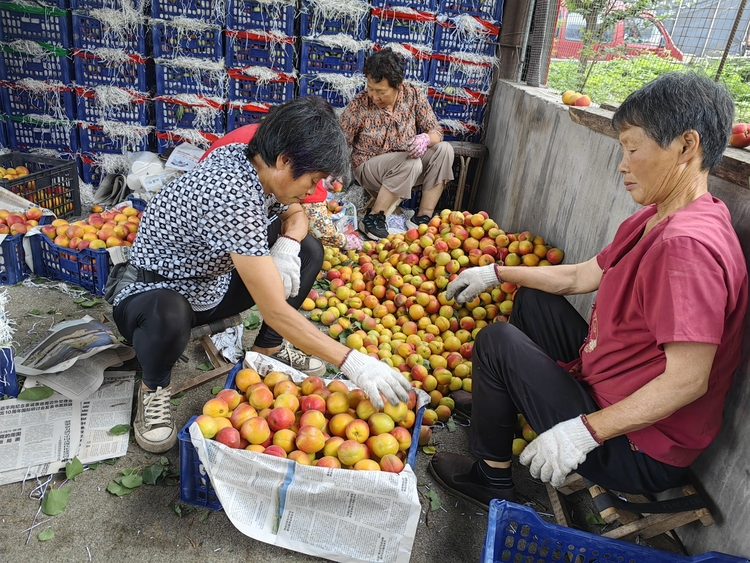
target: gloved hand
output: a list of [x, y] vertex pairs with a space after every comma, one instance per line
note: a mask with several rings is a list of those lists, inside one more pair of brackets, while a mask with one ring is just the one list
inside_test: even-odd
[[282, 236], [276, 242], [270, 250], [270, 254], [282, 279], [286, 298], [297, 296], [299, 291], [300, 283], [301, 261], [299, 257], [300, 247], [300, 243], [293, 239], [288, 237]]
[[425, 133], [415, 135], [409, 143], [408, 149], [411, 158], [421, 158], [425, 153], [429, 147], [430, 139], [429, 135]]
[[381, 392], [389, 402], [395, 405], [409, 400], [408, 392], [412, 387], [405, 377], [382, 361], [375, 359], [356, 350], [351, 350], [341, 366], [341, 371], [353, 382], [366, 393], [375, 408], [382, 409], [384, 405], [381, 396]]
[[593, 437], [580, 416], [560, 423], [540, 435], [528, 444], [521, 454], [520, 462], [528, 467], [532, 476], [557, 487], [563, 483], [568, 474], [575, 470], [579, 465], [585, 461], [587, 454], [600, 445]]
[[446, 297], [449, 300], [455, 297], [456, 303], [461, 304], [471, 301], [488, 288], [501, 283], [497, 276], [494, 263], [490, 265], [470, 268], [462, 272], [447, 286]]

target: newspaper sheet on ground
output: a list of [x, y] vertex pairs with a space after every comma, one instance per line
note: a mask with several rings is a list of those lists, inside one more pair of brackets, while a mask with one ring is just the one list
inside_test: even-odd
[[[300, 552], [341, 562], [366, 561], [389, 563], [409, 563], [421, 509], [415, 473], [408, 464], [400, 474], [314, 467], [297, 464], [293, 461], [244, 450], [231, 449], [216, 441], [204, 439], [196, 423], [190, 426], [190, 436], [220, 502], [231, 522], [244, 534], [254, 539]], [[263, 376], [272, 371], [285, 371], [298, 383], [306, 377], [290, 367], [264, 356], [248, 351], [244, 361], [245, 366], [254, 368]], [[419, 408], [430, 399], [421, 391], [418, 402]], [[346, 380], [351, 389], [355, 386]]]
[[[57, 393], [42, 401], [28, 401], [13, 399], [0, 402], [0, 485], [31, 479], [51, 474], [64, 469], [66, 463], [76, 456], [84, 464], [126, 455], [130, 434], [115, 435], [109, 434], [109, 430], [118, 424], [130, 424], [135, 372], [106, 372], [102, 386], [84, 401], [73, 401]], [[40, 382], [34, 378], [27, 378], [25, 388], [37, 386]]]

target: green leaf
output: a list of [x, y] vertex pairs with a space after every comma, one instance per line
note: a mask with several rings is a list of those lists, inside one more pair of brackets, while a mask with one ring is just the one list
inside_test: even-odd
[[201, 522], [203, 522], [208, 519], [210, 515], [210, 511], [205, 511], [201, 516], [199, 520]]
[[40, 401], [48, 398], [53, 395], [54, 391], [50, 388], [46, 386], [40, 386], [24, 390], [19, 393], [18, 398], [19, 399], [31, 401]]
[[170, 398], [170, 404], [174, 406], [179, 406], [181, 403], [182, 402], [178, 399], [176, 399], [172, 398], [171, 400]]
[[139, 475], [127, 475], [122, 478], [120, 483], [125, 487], [132, 489], [140, 487], [143, 483], [143, 477]]
[[183, 105], [177, 105], [176, 114], [176, 120], [179, 121], [183, 118], [185, 109]]
[[182, 391], [178, 393], [173, 395], [172, 394], [172, 398], [178, 399], [183, 397], [186, 395], [186, 391]]
[[83, 465], [77, 457], [74, 457], [71, 461], [66, 463], [66, 478], [70, 480], [74, 480], [76, 476], [83, 472]]
[[440, 509], [441, 505], [441, 501], [440, 497], [437, 492], [433, 490], [430, 490], [423, 494], [430, 502], [430, 510], [433, 511]]
[[173, 508], [174, 511], [176, 515], [180, 518], [182, 518], [182, 509], [181, 505], [177, 504], [175, 504]]
[[213, 367], [211, 363], [207, 362], [203, 362], [197, 366], [197, 370], [198, 369], [202, 371], [209, 371], [214, 368]]
[[155, 464], [145, 468], [142, 475], [144, 483], [150, 485], [155, 485], [158, 478], [162, 475], [163, 471], [163, 467], [159, 464]]
[[84, 302], [88, 300], [87, 299], [82, 297], [80, 297], [75, 299], [74, 300], [73, 302], [76, 304], [79, 304]]
[[48, 489], [41, 503], [41, 509], [43, 513], [49, 516], [55, 516], [61, 514], [67, 506], [71, 490], [71, 487], [64, 487], [59, 489]]
[[80, 306], [86, 308], [90, 308], [98, 304], [98, 302], [96, 301], [89, 301], [87, 300], [79, 304]]
[[160, 457], [160, 461], [159, 463], [164, 467], [170, 466], [169, 465], [170, 463], [168, 458], [166, 456], [162, 456]]
[[108, 459], [101, 462], [109, 465], [113, 465], [117, 462], [116, 458], [111, 458], [113, 459]]
[[45, 313], [50, 314], [55, 314], [57, 312], [56, 309], [50, 309]]
[[585, 515], [585, 519], [588, 524], [595, 525], [606, 525], [606, 521], [598, 514], [592, 512]]
[[37, 536], [38, 541], [42, 542], [47, 541], [53, 538], [54, 536], [54, 531], [50, 528], [49, 528], [40, 532]]
[[138, 473], [138, 469], [134, 468], [126, 468], [121, 471], [124, 476], [135, 475]]
[[211, 394], [213, 395], [217, 395], [223, 388], [222, 386], [216, 386], [211, 389]]
[[119, 483], [118, 484], [117, 480], [109, 483], [107, 487], [107, 491], [119, 497], [132, 493], [136, 489], [130, 488], [125, 487]]
[[98, 468], [99, 464], [98, 462], [94, 462], [96, 463], [91, 463], [87, 464], [87, 466], [89, 469], [90, 470], [95, 470]]
[[260, 325], [260, 316], [254, 313], [249, 314], [251, 315], [246, 316], [243, 320], [243, 327], [249, 330], [252, 330], [256, 328]]
[[457, 427], [454, 420], [452, 416], [451, 416], [446, 423], [446, 426], [449, 432], [455, 432], [457, 428]]
[[109, 434], [114, 435], [120, 435], [125, 434], [129, 432], [131, 428], [131, 426], [126, 424], [121, 424], [113, 427], [109, 430]]
[[436, 448], [433, 446], [424, 446], [422, 449], [423, 452], [428, 455], [434, 455], [436, 452]]

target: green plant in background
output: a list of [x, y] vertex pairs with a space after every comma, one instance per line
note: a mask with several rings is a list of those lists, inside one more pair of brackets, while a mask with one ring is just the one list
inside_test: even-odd
[[[610, 61], [600, 61], [591, 69], [586, 86], [586, 92], [594, 103], [620, 103], [632, 92], [664, 73], [674, 71], [695, 71], [713, 78], [718, 68], [719, 60], [704, 60], [691, 63], [680, 63], [672, 59], [667, 59], [651, 54], [625, 59], [614, 59]], [[750, 60], [738, 57], [728, 59], [723, 70], [720, 80], [728, 89], [735, 103], [735, 122], [750, 122]], [[579, 77], [579, 60], [563, 60], [550, 63], [547, 86], [561, 92], [576, 89]]]

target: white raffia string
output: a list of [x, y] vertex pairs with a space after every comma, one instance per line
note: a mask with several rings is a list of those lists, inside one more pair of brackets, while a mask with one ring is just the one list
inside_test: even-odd
[[161, 65], [167, 67], [184, 69], [190, 73], [192, 80], [199, 84], [203, 82], [202, 78], [206, 76], [210, 82], [217, 84], [215, 88], [211, 88], [201, 93], [208, 96], [218, 96], [225, 99], [228, 89], [229, 79], [223, 59], [218, 61], [214, 61], [201, 58], [187, 57], [177, 57], [175, 58], [159, 58], [155, 59], [155, 64]]
[[[185, 105], [189, 105], [194, 110], [195, 116], [192, 123], [193, 127], [199, 130], [214, 133], [216, 132], [216, 117], [222, 113], [223, 99], [216, 97], [203, 97], [192, 94], [181, 94], [168, 97], [180, 102]], [[209, 101], [214, 102], [213, 106]]]
[[[395, 42], [390, 42], [385, 45], [384, 48], [390, 48], [394, 53], [398, 54], [408, 60], [414, 59], [416, 55], [413, 51], [406, 48], [403, 44]], [[409, 46], [426, 55], [431, 55], [433, 50], [431, 46], [419, 44], [411, 44]]]
[[105, 153], [101, 153], [96, 156], [96, 162], [100, 167], [102, 177], [111, 174], [126, 174], [130, 172], [131, 168], [131, 164], [127, 156], [123, 155]]
[[60, 151], [53, 149], [38, 148], [30, 149], [30, 152], [36, 155], [49, 158], [60, 158], [61, 156]]
[[206, 149], [209, 147], [212, 141], [205, 138], [200, 131], [193, 129], [175, 129], [166, 133], [171, 137], [173, 136], [178, 137], [195, 146]]
[[68, 117], [65, 109], [61, 101], [61, 88], [65, 87], [60, 81], [53, 81], [45, 82], [27, 78], [18, 81], [17, 84], [33, 93], [37, 97], [43, 97], [45, 105], [44, 107], [45, 113], [53, 115], [57, 119], [67, 119]]
[[[413, 15], [420, 14], [420, 12], [412, 8], [401, 6], [396, 6], [389, 9], [390, 11], [394, 12], [394, 18], [388, 18], [390, 21], [390, 26], [389, 31], [392, 36], [396, 20], [398, 20], [400, 14], [408, 14]], [[428, 36], [428, 29], [434, 25], [433, 21], [408, 20], [409, 22], [410, 29], [417, 29], [416, 35], [420, 37], [420, 38]]]
[[123, 49], [109, 48], [104, 47], [91, 50], [91, 54], [107, 62], [114, 63], [124, 64], [132, 61], [127, 52]]
[[163, 24], [167, 26], [178, 28], [179, 32], [186, 35], [191, 32], [202, 32], [210, 30], [221, 30], [220, 26], [214, 23], [197, 19], [189, 18], [181, 16], [178, 16], [172, 19], [168, 20], [153, 18], [150, 20], [152, 24]]
[[311, 12], [312, 12], [311, 29], [317, 32], [322, 30], [325, 20], [351, 22], [353, 27], [359, 27], [362, 21], [367, 15], [370, 9], [368, 3], [355, 0], [309, 0], [308, 4]]
[[17, 39], [8, 43], [8, 47], [21, 54], [33, 58], [37, 58], [57, 56], [56, 54], [44, 48], [35, 41]]
[[121, 140], [123, 153], [130, 149], [136, 151], [141, 150], [142, 139], [155, 129], [153, 126], [146, 126], [126, 124], [121, 122], [101, 120], [97, 125], [102, 127], [104, 134], [111, 138], [115, 138]]
[[358, 73], [351, 76], [329, 73], [322, 73], [314, 75], [314, 79], [325, 84], [340, 94], [347, 104], [352, 99], [365, 84], [366, 80], [364, 75]]
[[276, 72], [266, 67], [258, 66], [251, 66], [241, 69], [241, 73], [247, 76], [253, 77], [259, 86], [265, 86], [274, 81], [289, 76], [296, 78], [298, 74], [296, 70], [294, 70], [290, 73], [286, 73]]
[[6, 348], [10, 346], [12, 342], [13, 334], [16, 331], [10, 326], [11, 321], [7, 315], [6, 310], [6, 305], [9, 300], [7, 290], [3, 289], [0, 292], [0, 348]]
[[369, 50], [372, 46], [374, 42], [367, 40], [358, 40], [350, 36], [343, 34], [336, 34], [334, 35], [322, 35], [314, 37], [305, 37], [304, 40], [309, 40], [329, 47], [341, 49], [346, 52], [350, 52], [354, 53], [365, 50]]
[[438, 92], [445, 94], [452, 97], [465, 99], [470, 100], [475, 98], [464, 88], [450, 86], [447, 86], [437, 89]]
[[103, 23], [102, 28], [104, 32], [102, 39], [109, 44], [126, 43], [129, 35], [135, 35], [138, 31], [138, 26], [145, 24], [145, 19], [135, 11], [101, 8], [101, 9], [89, 9], [87, 15]]
[[453, 119], [440, 119], [439, 122], [442, 126], [450, 131], [453, 135], [465, 135], [470, 134], [481, 129], [481, 125], [471, 121], [465, 122]]

